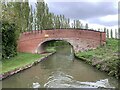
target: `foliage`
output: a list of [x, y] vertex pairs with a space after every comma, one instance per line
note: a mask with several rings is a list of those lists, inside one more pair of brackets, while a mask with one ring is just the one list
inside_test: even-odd
[[[81, 20], [74, 20], [72, 24], [72, 28], [79, 29], [83, 29], [83, 24], [79, 21]], [[87, 25], [88, 25], [88, 24], [87, 23]]]
[[104, 32], [106, 32], [106, 28], [104, 26]]
[[51, 42], [47, 42], [46, 47], [46, 51], [49, 52], [55, 52], [57, 47], [59, 46], [68, 45], [69, 43], [65, 41], [49, 41]]
[[118, 33], [116, 28], [115, 30], [115, 37], [117, 40], [118, 37]]
[[109, 30], [107, 28], [107, 38], [109, 38]]
[[15, 23], [15, 24], [17, 27], [18, 37], [20, 33], [23, 32], [27, 31], [29, 26], [28, 27], [29, 21], [29, 15], [30, 9], [29, 5], [28, 0], [25, 1], [27, 2], [20, 1], [22, 2], [6, 2], [8, 1], [0, 3], [2, 4], [2, 14], [1, 19], [4, 21], [8, 21], [10, 23]]
[[20, 5], [20, 9], [21, 10], [17, 11], [21, 13], [21, 17], [22, 21], [21, 19], [21, 24], [22, 32], [24, 32], [28, 31], [29, 23], [29, 18], [30, 14], [29, 16], [30, 12], [30, 8], [29, 5], [28, 0], [25, 1], [27, 2], [21, 2]]
[[1, 26], [2, 32], [2, 57], [3, 59], [15, 56], [17, 53], [17, 49], [16, 51], [17, 47], [16, 36], [16, 29], [15, 24], [10, 24], [7, 22], [1, 22], [2, 28]]
[[107, 71], [109, 75], [112, 75], [118, 78], [119, 74], [119, 70], [118, 65], [120, 62], [118, 56], [119, 52], [118, 51], [118, 41], [117, 39], [113, 39], [109, 38], [111, 39], [107, 39], [106, 45], [101, 47], [98, 47], [97, 49], [85, 51], [86, 52], [80, 52], [75, 55], [79, 58], [87, 59], [86, 60], [91, 62], [91, 64], [94, 63], [96, 63], [96, 67], [99, 69], [103, 70], [103, 65], [104, 67], [104, 71]]
[[113, 38], [113, 32], [111, 28], [111, 38]]
[[87, 23], [86, 22], [85, 29], [88, 29], [89, 28]]
[[47, 43], [47, 46], [59, 46], [64, 45], [68, 45], [69, 43], [65, 41], [51, 41]]
[[29, 17], [29, 11], [30, 11], [28, 2], [0, 2], [2, 9], [2, 16], [0, 17], [2, 33], [2, 54], [3, 52], [2, 57], [3, 59], [15, 56], [17, 53], [17, 49], [16, 51], [17, 46], [17, 42], [16, 44], [18, 38], [19, 38], [20, 33], [23, 32], [28, 31]]
[[56, 52], [56, 51], [55, 47], [47, 47], [46, 50], [48, 52]]
[[28, 27], [29, 31], [32, 31], [33, 29], [33, 16], [32, 9], [32, 5], [31, 5], [29, 17], [29, 26], [28, 24], [29, 28]]

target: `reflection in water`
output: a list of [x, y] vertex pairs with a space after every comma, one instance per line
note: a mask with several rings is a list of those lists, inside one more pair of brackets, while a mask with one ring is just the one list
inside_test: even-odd
[[[108, 88], [109, 84], [110, 84], [110, 87], [117, 87], [118, 83], [118, 82], [115, 78], [107, 76], [106, 73], [101, 72], [81, 61], [76, 59], [71, 51], [71, 46], [64, 46], [57, 48], [57, 53], [52, 56], [51, 56], [47, 59], [29, 69], [25, 70], [24, 71], [14, 75], [2, 81], [3, 88], [33, 88], [33, 82], [34, 83], [39, 83], [41, 88], [45, 86], [45, 87], [49, 87], [54, 86], [55, 88], [57, 83], [58, 87], [80, 87], [84, 86], [86, 87], [90, 86], [90, 87], [92, 86], [88, 84], [93, 84], [94, 87], [98, 87], [98, 85], [103, 85], [103, 87], [105, 87], [103, 83], [106, 83]], [[55, 81], [56, 83], [52, 82]], [[74, 62], [72, 61], [73, 59], [74, 61]], [[52, 77], [51, 75], [52, 72]], [[101, 81], [102, 80], [104, 81]], [[34, 84], [35, 85], [37, 84]]]

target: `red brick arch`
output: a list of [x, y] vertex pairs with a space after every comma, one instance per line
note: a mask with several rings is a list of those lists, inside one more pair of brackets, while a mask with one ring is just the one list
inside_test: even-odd
[[72, 45], [75, 52], [82, 51], [90, 49], [93, 49], [97, 47], [101, 44], [101, 45], [105, 44], [106, 40], [106, 37], [105, 32], [102, 32], [90, 30], [84, 30], [68, 29], [57, 29], [55, 30], [42, 30], [42, 33], [37, 31], [32, 32], [28, 32], [21, 34], [21, 35], [18, 42], [18, 51], [23, 52], [38, 53], [38, 47], [40, 47], [40, 45], [44, 42], [51, 40], [63, 40], [68, 42]]
[[40, 42], [40, 43], [37, 47], [35, 52], [38, 53], [40, 53], [45, 50], [43, 49], [42, 45], [45, 46], [43, 44], [49, 41], [64, 41], [68, 43], [72, 46], [72, 47], [74, 51], [74, 47], [73, 43], [70, 43], [72, 42], [68, 40], [70, 39], [62, 38], [50, 38], [42, 42]]

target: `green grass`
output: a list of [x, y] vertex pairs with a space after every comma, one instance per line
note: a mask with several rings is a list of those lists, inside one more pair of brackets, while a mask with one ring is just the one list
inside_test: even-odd
[[109, 56], [110, 57], [114, 57], [114, 56], [118, 51], [118, 40], [112, 39], [107, 39], [106, 45], [101, 47], [98, 47], [98, 48], [94, 50], [90, 50], [85, 52], [77, 53], [78, 56], [83, 57], [90, 58], [94, 56], [104, 58], [102, 57], [107, 58]]
[[76, 53], [76, 56], [79, 58], [86, 60], [86, 62], [90, 62], [91, 65], [93, 63], [93, 59], [97, 61], [95, 62], [101, 62], [97, 64], [96, 63], [96, 67], [100, 69], [102, 69], [102, 66], [104, 66], [110, 69], [108, 71], [109, 75], [116, 75], [114, 76], [118, 77], [118, 65], [119, 61], [118, 54], [118, 40], [114, 39], [107, 39], [106, 44], [106, 45], [96, 48], [98, 49], [90, 50], [83, 52]]
[[3, 73], [13, 70], [20, 67], [24, 66], [28, 64], [30, 64], [36, 60], [40, 59], [40, 58], [45, 56], [47, 54], [43, 55], [38, 54], [24, 53], [18, 53], [18, 55], [9, 59], [6, 59], [2, 60], [2, 71], [0, 71], [0, 74]]

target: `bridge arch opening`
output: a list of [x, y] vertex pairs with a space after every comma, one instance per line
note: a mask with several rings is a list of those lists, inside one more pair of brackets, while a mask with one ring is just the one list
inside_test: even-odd
[[[44, 53], [48, 51], [46, 51], [47, 47], [55, 47], [59, 46], [57, 47], [65, 45], [70, 45], [71, 47], [71, 49], [74, 53], [74, 48], [72, 44], [70, 44], [72, 43], [66, 40], [62, 40], [56, 39], [58, 40], [54, 39], [56, 40], [53, 39], [51, 40], [46, 40], [40, 43], [37, 48], [36, 51], [36, 53]], [[60, 42], [60, 45], [56, 45], [57, 44], [59, 44]], [[55, 45], [53, 45], [54, 43]], [[63, 44], [62, 45], [62, 43], [63, 43]], [[51, 45], [50, 46], [50, 44], [51, 44]]]

